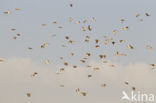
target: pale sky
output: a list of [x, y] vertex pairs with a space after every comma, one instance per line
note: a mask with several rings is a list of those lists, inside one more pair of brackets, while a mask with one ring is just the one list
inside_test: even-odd
[[[111, 103], [123, 103], [125, 102], [120, 100], [123, 91], [131, 92], [131, 87], [135, 86], [137, 91], [156, 94], [156, 71], [149, 66], [156, 63], [156, 43], [155, 39], [156, 15], [156, 1], [154, 0], [0, 0], [0, 54], [0, 58], [4, 59], [4, 62], [0, 62], [0, 103], [54, 103], [96, 103], [94, 102], [102, 103], [106, 102]], [[111, 38], [117, 43], [113, 46], [110, 42], [108, 45], [104, 45], [104, 36]], [[79, 61], [85, 57], [87, 52], [91, 53], [91, 57], [87, 61], [85, 65]], [[106, 60], [110, 62], [104, 65], [98, 55], [103, 54], [107, 55]], [[76, 87], [86, 92], [88, 96], [83, 96], [75, 92]], [[95, 72], [91, 69], [86, 68], [86, 65], [91, 65], [94, 67], [98, 67], [101, 69]], [[113, 56], [116, 51], [127, 54], [127, 56]], [[70, 40], [76, 41], [72, 45], [68, 44], [68, 40], [65, 39], [65, 36], [69, 36]], [[66, 71], [57, 76], [56, 73], [64, 66]], [[99, 40], [100, 48], [95, 48], [95, 39]], [[84, 43], [85, 38], [87, 35], [91, 37], [89, 43]], [[129, 44], [133, 46], [135, 50], [131, 50], [125, 46]], [[12, 38], [18, 33], [22, 35], [15, 40]], [[42, 43], [48, 43], [49, 45], [45, 48], [41, 48]], [[128, 31], [120, 30], [126, 26], [130, 27]], [[33, 78], [29, 76], [35, 72], [39, 74]], [[46, 58], [50, 60], [50, 64], [46, 65], [45, 62]], [[85, 33], [80, 30], [83, 25], [86, 29]], [[87, 30], [87, 25], [91, 25], [92, 31]], [[152, 50], [147, 50], [146, 47], [148, 45], [152, 46]], [[67, 61], [70, 65], [66, 67], [62, 64]], [[100, 85], [103, 83], [108, 84], [104, 89]], [[30, 98], [25, 95], [29, 91], [32, 95]], [[68, 21], [69, 17], [73, 17], [73, 23]], [[73, 69], [71, 65], [77, 65], [78, 69]], [[118, 31], [115, 36], [112, 31], [116, 29]], [[95, 17], [95, 22], [91, 22], [91, 17]], [[65, 48], [61, 47], [62, 43], [68, 46]], [[128, 86], [123, 83], [126, 81], [130, 82]], [[8, 9], [11, 13], [9, 14], [4, 14]], [[124, 19], [125, 23], [120, 23], [120, 19]], [[86, 24], [81, 23], [83, 20], [87, 20]], [[123, 43], [119, 43], [119, 40], [126, 40]], [[110, 64], [115, 64], [113, 68], [109, 67]], [[92, 74], [91, 78], [86, 77], [88, 74]], [[72, 52], [75, 54], [73, 57], [69, 54]], [[65, 87], [63, 88], [59, 87], [62, 83]], [[64, 57], [64, 59], [60, 61], [59, 57]], [[139, 19], [143, 19], [143, 22], [138, 22]], [[80, 21], [80, 24], [75, 24], [76, 21]], [[63, 27], [62, 29], [58, 29], [59, 25]], [[12, 27], [16, 29], [15, 31], [11, 31]], [[137, 19], [136, 14], [141, 14]], [[56, 38], [51, 36], [56, 33]], [[52, 24], [55, 20], [58, 24]], [[32, 50], [28, 50], [28, 47], [32, 47]], [[147, 17], [145, 13], [151, 14]], [[70, 7], [69, 4], [73, 4], [73, 7]], [[18, 11], [14, 8], [21, 8]], [[42, 24], [46, 24], [46, 26], [42, 26]]]

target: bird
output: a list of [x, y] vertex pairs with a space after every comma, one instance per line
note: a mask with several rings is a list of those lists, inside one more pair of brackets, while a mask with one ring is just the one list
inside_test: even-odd
[[71, 17], [69, 17], [69, 22], [72, 22], [73, 20], [73, 18]]
[[46, 24], [42, 24], [42, 26], [46, 26]]
[[88, 30], [91, 31], [92, 31], [92, 29], [90, 25], [88, 25]]
[[113, 33], [114, 35], [117, 34], [118, 30], [115, 29], [114, 31], [113, 29]]
[[125, 19], [120, 19], [120, 23], [124, 23], [125, 21]]
[[132, 50], [135, 48], [131, 45], [129, 44], [128, 44], [127, 47]]
[[63, 83], [62, 85], [61, 83], [60, 87], [64, 87]]
[[145, 14], [146, 16], [150, 16], [150, 14], [146, 13]]
[[57, 24], [57, 22], [55, 21], [53, 22], [51, 23], [53, 24]]
[[65, 64], [63, 65], [68, 66], [68, 63], [66, 62], [63, 63]]
[[34, 77], [39, 73], [35, 72], [32, 74], [31, 73], [31, 77]]
[[91, 21], [94, 22], [96, 21], [94, 16], [93, 18], [92, 16]]
[[127, 81], [123, 82], [127, 85], [129, 84]]
[[44, 48], [48, 46], [48, 43], [45, 43], [41, 45], [41, 48]]
[[75, 24], [80, 24], [80, 21], [75, 21]]
[[126, 26], [122, 28], [122, 30], [127, 31], [130, 29], [128, 28], [130, 27]]
[[140, 15], [141, 14], [136, 14], [137, 19]]
[[101, 87], [106, 87], [106, 84], [101, 84]]
[[75, 65], [73, 65], [73, 68], [77, 68], [77, 66]]
[[16, 11], [20, 10], [20, 8], [15, 8]]
[[89, 74], [88, 77], [89, 78], [93, 76]]
[[155, 68], [155, 64], [150, 64], [150, 65], [152, 68], [153, 70]]
[[12, 12], [9, 10], [5, 12], [2, 13], [6, 14], [10, 14]]
[[75, 90], [78, 94], [80, 91], [80, 89], [78, 88]]
[[132, 90], [135, 91], [137, 89], [134, 87], [132, 87]]
[[50, 60], [48, 58], [45, 62], [45, 64], [50, 64]]
[[32, 47], [28, 47], [29, 51], [30, 50], [34, 49]]
[[148, 45], [146, 47], [147, 50], [152, 50], [152, 46]]
[[73, 4], [69, 4], [70, 7], [73, 7]]
[[4, 59], [2, 58], [0, 58], [0, 62], [4, 62]]
[[31, 97], [31, 93], [26, 93], [27, 97]]
[[82, 96], [86, 96], [88, 94], [85, 92], [81, 92]]

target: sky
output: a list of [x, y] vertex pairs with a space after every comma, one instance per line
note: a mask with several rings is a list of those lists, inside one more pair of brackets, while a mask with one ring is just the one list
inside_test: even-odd
[[[121, 101], [122, 91], [131, 92], [134, 85], [136, 88], [136, 92], [139, 91], [147, 93], [151, 93], [156, 95], [156, 84], [154, 81], [156, 80], [155, 69], [151, 68], [150, 64], [155, 64], [156, 60], [156, 40], [155, 42], [156, 13], [155, 0], [79, 0], [0, 0], [0, 57], [5, 61], [0, 63], [0, 102], [5, 103], [44, 103], [42, 102], [50, 103], [54, 102], [59, 103], [93, 103], [97, 102], [101, 103], [105, 102], [112, 103], [129, 103], [129, 101]], [[115, 41], [115, 45], [112, 45], [111, 42], [104, 46], [104, 36], [111, 38]], [[87, 60], [85, 64], [79, 61], [85, 57], [87, 52], [91, 53], [91, 57]], [[81, 93], [76, 93], [74, 89], [78, 88], [87, 93], [87, 96], [82, 96]], [[128, 56], [113, 56], [116, 51], [126, 54]], [[87, 68], [86, 65], [90, 65], [93, 67], [100, 67], [99, 71], [93, 71], [93, 68]], [[74, 44], [69, 44], [65, 37], [65, 36], [69, 36], [70, 40], [74, 40]], [[98, 56], [99, 54], [103, 54], [107, 55], [106, 59], [101, 60]], [[99, 40], [100, 48], [95, 48], [95, 39]], [[86, 36], [90, 36], [89, 44], [84, 42]], [[59, 75], [56, 75], [60, 68], [65, 68], [65, 71], [60, 73]], [[133, 45], [134, 50], [127, 48], [126, 45]], [[48, 43], [48, 47], [42, 48], [41, 47], [44, 43]], [[35, 72], [39, 73], [34, 78], [30, 77]], [[148, 45], [152, 46], [152, 50], [147, 50], [146, 47]], [[130, 28], [126, 31], [121, 29], [126, 26]], [[29, 92], [32, 94], [30, 98], [25, 95]], [[90, 31], [86, 29], [89, 24], [92, 30]], [[118, 30], [116, 35], [113, 34], [112, 30]], [[50, 64], [45, 64], [46, 59], [50, 60]], [[106, 87], [103, 88], [99, 85], [106, 83]], [[85, 32], [81, 31], [82, 26], [86, 28]], [[128, 86], [123, 83], [126, 81], [130, 82]], [[3, 12], [7, 12], [8, 10], [12, 13], [8, 14], [4, 14]], [[69, 17], [73, 17], [73, 21], [69, 22]], [[69, 66], [64, 66], [64, 62], [68, 62]], [[77, 65], [79, 68], [72, 68], [72, 65]], [[125, 20], [124, 23], [120, 23], [121, 18]], [[109, 61], [104, 65], [103, 60]], [[143, 20], [143, 22], [138, 22], [139, 18]], [[119, 40], [124, 40], [124, 42], [120, 44]], [[76, 21], [80, 21], [80, 24], [75, 24]], [[59, 87], [61, 84], [65, 86], [64, 88]], [[137, 19], [136, 14], [141, 14]], [[95, 22], [90, 21], [95, 17]], [[84, 20], [88, 20], [84, 25], [83, 20]], [[57, 24], [51, 24], [56, 20]], [[57, 28], [60, 26], [64, 27], [61, 29]], [[10, 30], [13, 28], [17, 29], [14, 31]], [[29, 51], [28, 46], [33, 49]], [[62, 60], [58, 59], [61, 57], [65, 58]], [[69, 4], [73, 4], [73, 7], [70, 7]], [[145, 13], [147, 13], [151, 16], [146, 16]], [[60, 45], [67, 45], [64, 48]], [[113, 64], [116, 67], [109, 67]], [[20, 8], [20, 10], [15, 10], [15, 8]], [[70, 56], [72, 52], [75, 56]], [[91, 78], [86, 77], [91, 74]], [[18, 38], [13, 39], [14, 35]], [[42, 24], [46, 24], [46, 26], [42, 26]], [[56, 34], [56, 38], [52, 36]], [[17, 36], [18, 33], [22, 36]]]

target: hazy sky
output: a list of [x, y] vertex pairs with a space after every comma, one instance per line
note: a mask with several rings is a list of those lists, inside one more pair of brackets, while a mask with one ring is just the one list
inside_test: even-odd
[[[154, 0], [119, 0], [114, 1], [112, 0], [107, 1], [103, 0], [84, 0], [86, 1], [78, 0], [65, 0], [61, 1], [47, 0], [33, 0], [35, 1], [29, 0], [15, 0], [11, 1], [9, 0], [5, 0], [0, 2], [1, 8], [1, 13], [8, 10], [12, 11], [10, 15], [0, 15], [1, 19], [0, 20], [1, 34], [0, 32], [1, 37], [0, 39], [1, 55], [4, 57], [17, 56], [21, 57], [26, 56], [30, 57], [37, 59], [47, 56], [51, 58], [56, 58], [61, 55], [65, 55], [68, 52], [74, 50], [71, 48], [65, 49], [60, 47], [60, 43], [61, 44], [65, 42], [64, 37], [66, 35], [72, 36], [75, 41], [79, 41], [74, 45], [81, 45], [80, 41], [84, 40], [86, 34], [92, 36], [92, 39], [97, 38], [99, 39], [106, 35], [115, 39], [126, 39], [127, 43], [134, 45], [136, 49], [131, 53], [135, 53], [135, 55], [129, 54], [127, 58], [124, 58], [124, 61], [144, 61], [149, 62], [149, 61], [153, 62], [156, 51], [152, 52], [148, 52], [144, 50], [145, 46], [148, 44], [154, 47], [155, 41], [154, 35], [155, 35], [154, 31], [156, 25], [155, 23], [156, 13], [153, 11], [156, 9]], [[76, 25], [73, 23], [69, 23], [68, 20], [69, 17], [73, 17], [74, 21], [87, 19], [89, 20], [93, 17], [97, 18], [95, 23], [88, 22], [87, 24], [90, 24], [94, 30], [91, 32], [87, 32], [83, 33], [80, 29], [81, 25]], [[127, 32], [119, 32], [117, 36], [113, 37], [112, 31], [115, 29], [119, 29], [124, 26], [129, 26], [130, 30]], [[39, 45], [45, 42], [47, 42], [51, 45], [48, 49], [41, 50]], [[17, 33], [23, 34], [21, 38], [16, 41], [11, 38]], [[139, 24], [135, 16], [138, 12], [141, 16], [139, 17], [145, 21]], [[130, 52], [125, 49], [121, 50], [120, 45], [116, 46], [115, 50], [119, 50], [125, 52]], [[24, 49], [28, 47], [28, 46], [33, 47], [34, 51], [30, 52]], [[108, 46], [108, 50], [103, 52], [107, 52], [107, 54], [112, 53], [112, 47]], [[78, 48], [81, 48], [85, 51], [89, 50], [85, 44]], [[120, 24], [120, 19], [124, 19], [127, 21], [123, 24]], [[56, 34], [57, 38], [53, 40], [51, 37], [52, 34]], [[146, 12], [152, 15], [148, 18], [144, 15]], [[17, 7], [21, 9], [20, 11], [16, 11], [13, 9]], [[73, 3], [73, 8], [70, 8], [68, 4]], [[50, 24], [54, 21], [57, 21], [57, 25]], [[58, 26], [63, 26], [62, 30], [57, 29]], [[9, 29], [16, 28], [17, 30], [13, 32]], [[47, 24], [47, 27], [42, 27], [41, 24]], [[81, 54], [81, 50], [77, 49], [76, 51]], [[95, 46], [90, 46], [90, 50], [96, 50], [91, 48]], [[101, 52], [103, 49], [100, 49], [96, 52]], [[64, 50], [64, 52], [61, 51]]]
[[[0, 81], [2, 85], [0, 85], [0, 102], [5, 103], [54, 103], [89, 103], [87, 102], [93, 103], [97, 102], [102, 103], [106, 102], [111, 103], [117, 102], [118, 103], [123, 103], [120, 100], [121, 94], [123, 90], [131, 92], [131, 86], [136, 86], [137, 89], [144, 92], [156, 94], [156, 83], [153, 83], [156, 79], [155, 75], [156, 71], [151, 69], [149, 65], [156, 62], [156, 43], [155, 39], [156, 19], [156, 11], [155, 0], [0, 0], [0, 58], [4, 58], [4, 62], [0, 63]], [[86, 52], [90, 52], [92, 55], [86, 63], [95, 66], [93, 67], [99, 66], [104, 69], [96, 72], [89, 70], [79, 60], [86, 56]], [[117, 64], [113, 69], [108, 70], [110, 66], [102, 64], [98, 56], [100, 54], [106, 54], [110, 64]], [[67, 62], [70, 64], [62, 75], [56, 76], [56, 73], [60, 67], [64, 67], [63, 62]], [[108, 45], [103, 45], [105, 35], [112, 39], [117, 43], [113, 46], [110, 42]], [[87, 96], [85, 97], [75, 92], [75, 88], [79, 88], [87, 92]], [[83, 32], [80, 30], [82, 26], [86, 27], [91, 24], [92, 31]], [[68, 35], [72, 40], [76, 41], [70, 46], [65, 38]], [[116, 51], [120, 53], [126, 53], [127, 57], [119, 56], [113, 56]], [[88, 44], [83, 42], [88, 34], [91, 38]], [[95, 48], [95, 39], [99, 40], [100, 48]], [[31, 78], [30, 76], [34, 71], [39, 73], [35, 78]], [[130, 43], [134, 48], [134, 50], [130, 50], [125, 46]], [[120, 30], [125, 26], [129, 26], [129, 31], [124, 31]], [[26, 92], [32, 92], [32, 97], [30, 98], [26, 97]], [[44, 43], [49, 43], [48, 47], [44, 48], [39, 47]], [[105, 89], [100, 87], [101, 83], [105, 83], [108, 85]], [[13, 38], [18, 32], [22, 35], [15, 40]], [[76, 70], [72, 69], [71, 65], [76, 65], [80, 68]], [[44, 63], [47, 58], [51, 62], [48, 66]], [[146, 49], [146, 45], [151, 45], [153, 49], [149, 50]], [[130, 81], [130, 86], [125, 86], [124, 81]], [[90, 79], [86, 78], [88, 74], [92, 74], [94, 76]], [[112, 31], [117, 28], [118, 32], [115, 36]], [[68, 46], [67, 48], [61, 48], [62, 43]], [[69, 17], [73, 18], [72, 24], [68, 21]], [[93, 16], [97, 20], [94, 22], [90, 22]], [[59, 84], [64, 84], [66, 88], [60, 88]], [[4, 14], [4, 12], [10, 10], [11, 14]], [[125, 19], [125, 23], [120, 23], [120, 19]], [[71, 52], [75, 53], [74, 57], [69, 56]], [[125, 43], [119, 43], [119, 40], [125, 40]], [[80, 24], [75, 24], [75, 21], [81, 21]], [[59, 57], [64, 57], [64, 60], [60, 61]], [[83, 20], [87, 20], [86, 24], [82, 23]], [[20, 8], [20, 10], [16, 12], [15, 8]], [[140, 14], [139, 18], [136, 18], [136, 14]], [[11, 31], [12, 27], [16, 29], [16, 31]], [[139, 19], [143, 19], [143, 22], [138, 22]], [[28, 50], [27, 47], [32, 47], [32, 50]], [[59, 25], [63, 27], [62, 29], [58, 29]], [[52, 37], [53, 34], [57, 34], [55, 38]], [[149, 18], [144, 14], [149, 13]], [[52, 24], [55, 20], [58, 24]], [[47, 24], [43, 28], [42, 24]], [[73, 7], [68, 6], [72, 3]]]

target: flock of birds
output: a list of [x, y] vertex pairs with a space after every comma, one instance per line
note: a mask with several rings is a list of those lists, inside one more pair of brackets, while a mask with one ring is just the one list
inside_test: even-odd
[[[80, 58], [80, 62], [87, 65], [87, 68], [91, 68], [94, 71], [100, 70], [100, 68], [98, 67], [92, 67], [92, 66], [87, 64], [86, 62], [92, 55], [92, 53], [88, 52], [84, 55], [86, 56], [81, 59]], [[123, 43], [127, 41], [125, 40], [114, 41], [113, 38], [105, 36], [104, 37], [104, 45], [106, 45], [110, 43], [113, 45], [114, 45], [118, 42], [119, 43]], [[74, 18], [70, 17], [69, 16], [68, 22], [76, 24], [80, 24], [81, 23], [85, 24], [88, 22], [86, 21], [96, 22], [96, 21], [95, 17], [93, 17], [89, 20], [78, 21], [74, 21]], [[115, 36], [116, 35], [121, 31], [127, 31], [129, 30], [129, 26], [125, 26], [120, 29], [116, 29], [112, 30], [112, 32]], [[87, 25], [87, 27], [82, 26], [80, 29], [83, 32], [88, 31], [92, 31], [93, 29], [91, 25]], [[99, 58], [103, 61], [104, 64], [108, 63], [107, 59], [106, 61], [107, 55], [103, 54], [99, 54], [98, 57]], [[63, 72], [65, 71], [65, 67], [69, 66], [69, 64], [68, 62], [64, 62], [63, 65], [65, 66], [64, 68], [60, 68], [59, 71], [55, 74], [58, 75]], [[63, 38], [69, 43], [67, 44], [72, 45], [75, 41], [70, 38], [72, 37], [66, 36]], [[87, 93], [83, 91], [80, 90], [80, 88], [77, 88], [76, 87], [75, 92], [79, 93], [83, 96], [87, 96]], [[89, 43], [90, 41], [91, 35], [87, 35], [86, 37], [85, 35], [84, 43]], [[114, 56], [127, 56], [127, 54], [125, 53], [119, 53], [117, 50], [114, 54]], [[100, 48], [99, 41], [98, 39], [95, 39], [95, 48]], [[126, 47], [131, 50], [135, 49], [134, 45], [128, 44], [124, 47]], [[44, 49], [44, 48], [48, 47], [49, 44], [48, 43], [44, 43], [40, 45], [40, 48]], [[138, 22], [143, 22], [143, 20], [144, 19], [140, 18], [140, 14], [136, 14], [136, 19], [137, 17]], [[19, 37], [21, 37], [21, 35], [22, 34], [18, 33], [12, 38], [16, 40]], [[30, 75], [33, 79], [37, 74], [38, 76], [38, 72], [35, 72]], [[11, 11], [9, 10], [2, 13], [6, 15], [12, 14], [11, 13]], [[148, 45], [147, 44], [145, 49], [150, 50], [152, 50], [152, 46]], [[51, 63], [49, 59], [47, 59], [46, 61], [45, 59], [45, 64], [47, 64], [47, 65]], [[25, 94], [27, 97], [31, 97], [31, 93], [29, 92]], [[104, 82], [102, 85], [101, 83], [101, 87], [104, 88], [107, 86]], [[155, 68], [155, 64], [150, 64], [151, 68], [153, 69]], [[120, 23], [124, 23], [126, 20], [121, 18]], [[5, 60], [4, 58], [0, 58], [0, 62], [5, 62]], [[132, 90], [136, 91], [136, 87], [132, 86], [131, 85]], [[125, 85], [129, 85], [129, 82], [127, 81], [124, 82]], [[147, 13], [143, 14], [148, 17], [151, 15]], [[111, 67], [115, 67], [115, 65], [113, 64], [108, 65]], [[74, 68], [78, 68], [78, 66], [76, 65], [71, 66]], [[69, 7], [73, 8], [73, 4], [69, 4]], [[57, 21], [53, 21], [52, 24], [57, 24]], [[55, 34], [51, 36], [54, 38], [58, 35]], [[63, 48], [67, 47], [68, 46], [63, 44], [62, 47]], [[26, 49], [33, 50], [33, 48], [31, 47], [29, 47]], [[60, 86], [61, 88], [65, 87], [62, 83]], [[15, 8], [16, 11], [18, 11], [21, 9], [19, 8]], [[12, 28], [11, 31], [16, 31], [16, 29], [14, 28]], [[72, 52], [72, 53], [69, 54], [72, 56], [76, 55]], [[60, 60], [62, 60], [65, 58], [63, 57], [59, 57]], [[88, 77], [89, 78], [91, 78], [93, 76], [89, 74]], [[61, 29], [64, 27], [60, 26], [57, 28]], [[46, 24], [41, 24], [41, 26], [46, 26]]]

